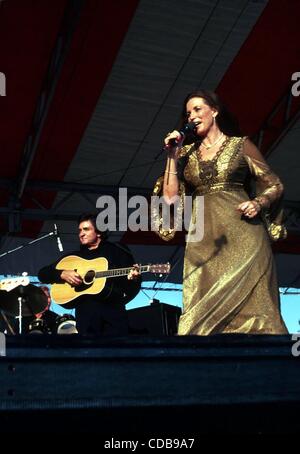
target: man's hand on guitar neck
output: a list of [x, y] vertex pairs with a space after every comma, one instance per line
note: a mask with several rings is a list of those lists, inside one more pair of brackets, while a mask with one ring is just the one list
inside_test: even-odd
[[139, 275], [140, 277], [140, 271], [139, 266], [138, 264], [134, 264], [132, 268], [127, 276], [128, 281], [129, 280], [133, 280], [138, 278]]
[[78, 273], [76, 271], [72, 270], [63, 270], [61, 273], [61, 279], [68, 283], [72, 286], [77, 286], [81, 284], [82, 283], [82, 279]]

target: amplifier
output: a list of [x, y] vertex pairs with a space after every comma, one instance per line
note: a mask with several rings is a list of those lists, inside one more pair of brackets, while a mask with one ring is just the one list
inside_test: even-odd
[[159, 302], [154, 302], [149, 306], [127, 310], [130, 332], [131, 334], [152, 335], [173, 335], [177, 334], [178, 322], [181, 314], [181, 310], [179, 307]]

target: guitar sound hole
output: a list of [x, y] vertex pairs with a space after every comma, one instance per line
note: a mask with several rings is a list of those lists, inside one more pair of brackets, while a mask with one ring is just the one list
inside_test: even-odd
[[94, 281], [95, 277], [95, 271], [93, 270], [91, 270], [87, 272], [84, 277], [83, 282], [88, 285], [89, 284], [90, 284]]

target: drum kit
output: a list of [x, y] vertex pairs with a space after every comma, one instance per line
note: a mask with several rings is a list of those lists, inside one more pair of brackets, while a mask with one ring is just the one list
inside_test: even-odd
[[[48, 309], [51, 302], [49, 292], [47, 287], [39, 287], [30, 283], [27, 273], [23, 273], [21, 277], [5, 279], [0, 281], [0, 330], [12, 334], [33, 334], [37, 333], [42, 334], [77, 334], [75, 318], [71, 315], [67, 314], [60, 316]], [[0, 254], [0, 259], [4, 258], [13, 253], [52, 236], [56, 237], [59, 251], [63, 251], [56, 224], [54, 224], [54, 230], [38, 238], [16, 247]], [[17, 320], [17, 327], [15, 326]]]
[[42, 318], [36, 318], [29, 324], [28, 329], [28, 334], [57, 334], [61, 335], [68, 334], [77, 334], [78, 332], [76, 328], [76, 323], [75, 319], [72, 315], [68, 314], [64, 314], [63, 316], [56, 316], [55, 321], [50, 323]]
[[[51, 311], [47, 311], [49, 304], [49, 298], [43, 288], [31, 284], [27, 275], [21, 276], [23, 277], [7, 279], [0, 281], [0, 318], [2, 322], [2, 330], [9, 334], [77, 334], [75, 318], [71, 315], [67, 314], [60, 316]], [[45, 316], [51, 312], [52, 317]]]

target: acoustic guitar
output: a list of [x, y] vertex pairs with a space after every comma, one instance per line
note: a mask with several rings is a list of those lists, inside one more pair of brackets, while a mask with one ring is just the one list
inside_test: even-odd
[[[84, 259], [77, 256], [74, 255], [63, 258], [56, 266], [56, 270], [75, 270], [81, 277], [83, 282], [78, 286], [72, 286], [68, 283], [65, 282], [52, 285], [50, 293], [51, 297], [57, 304], [61, 305], [68, 304], [68, 308], [74, 307], [74, 304], [69, 303], [81, 296], [86, 294], [95, 295], [100, 293], [105, 286], [107, 278], [119, 277], [128, 275], [128, 274], [133, 267], [112, 269], [108, 270], [108, 263], [107, 259], [103, 257], [89, 260]], [[170, 263], [165, 264], [151, 264], [138, 266], [140, 273], [148, 272], [158, 274], [168, 274], [170, 271]]]

